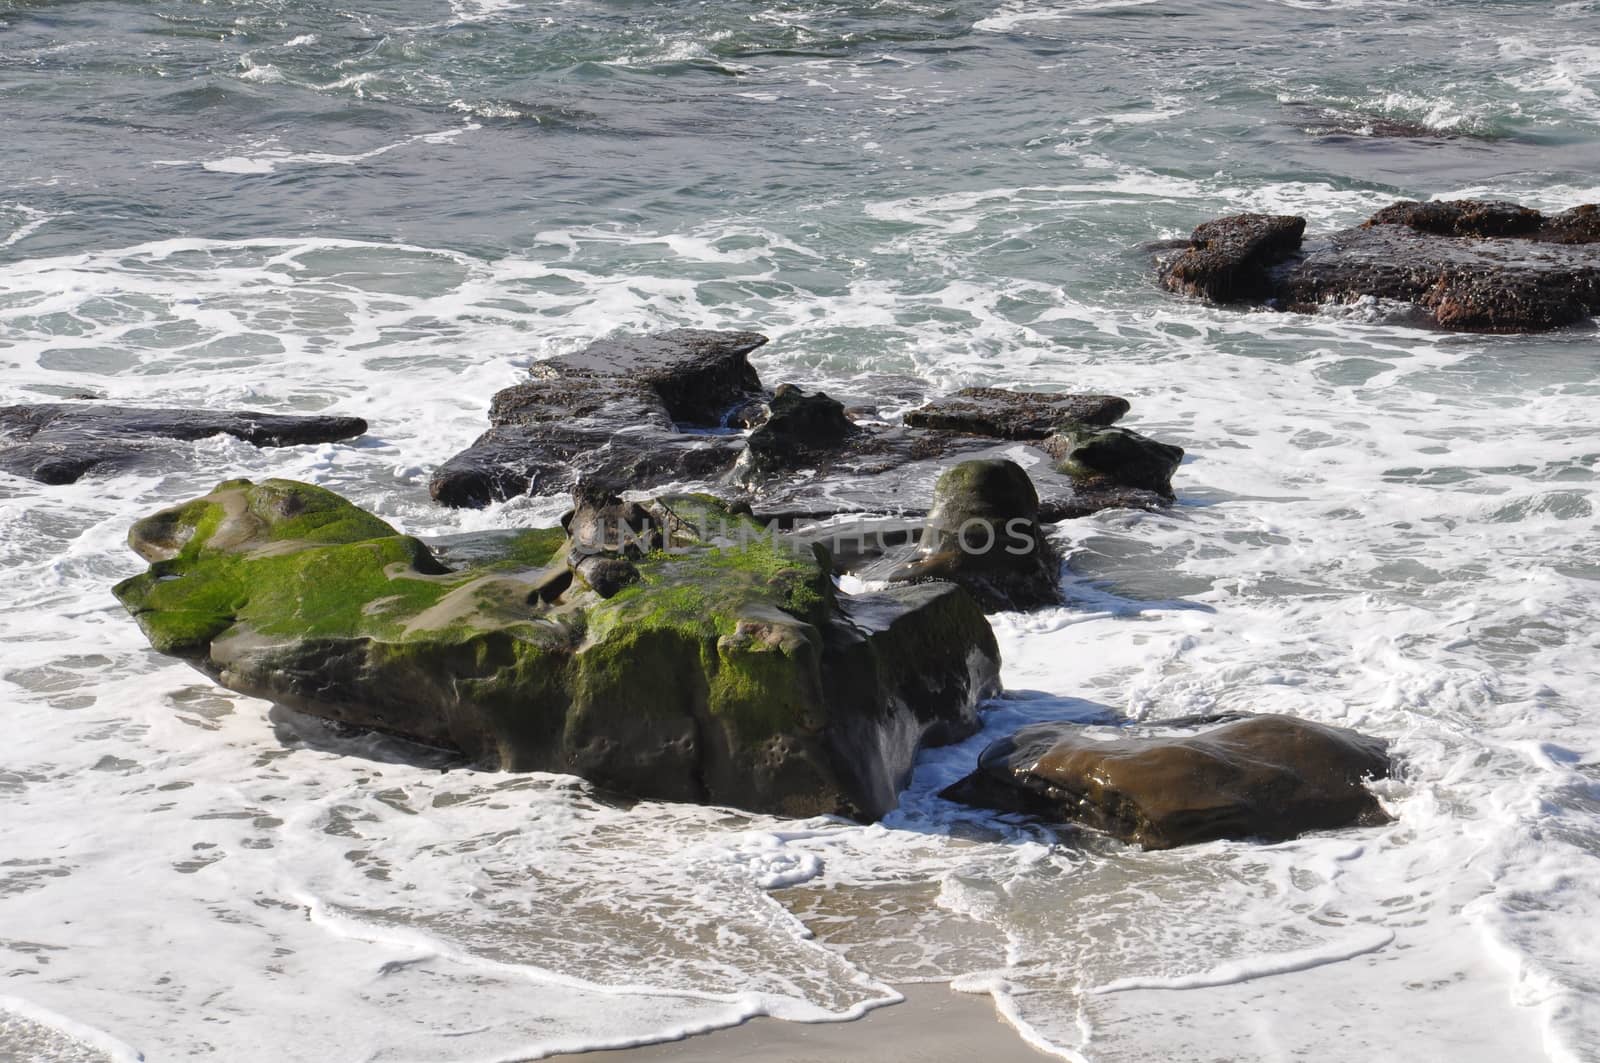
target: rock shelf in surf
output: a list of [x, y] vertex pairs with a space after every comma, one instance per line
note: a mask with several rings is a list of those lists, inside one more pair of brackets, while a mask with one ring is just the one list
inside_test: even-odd
[[1108, 735], [1074, 723], [1036, 724], [991, 745], [980, 756], [977, 771], [945, 790], [942, 796], [963, 803], [1089, 826], [1152, 850], [1220, 839], [1288, 839], [1309, 831], [1388, 822], [1389, 818], [1364, 782], [1389, 775], [1391, 764], [1384, 741], [1345, 729], [1280, 715], [1258, 715], [1170, 721]]
[[340, 441], [365, 434], [368, 426], [361, 418], [329, 415], [287, 415], [256, 412], [130, 407], [91, 403], [0, 406], [0, 470], [52, 485], [72, 483], [91, 471], [109, 471], [136, 466], [168, 448], [170, 441], [190, 441], [226, 434], [258, 446], [285, 446]]
[[834, 813], [872, 820], [893, 808], [919, 745], [959, 740], [977, 729], [977, 704], [999, 691], [996, 639], [976, 602], [959, 586], [939, 581], [850, 596], [836, 592], [825, 552], [781, 539], [713, 497], [685, 494], [632, 503], [589, 489], [562, 529], [476, 534], [431, 548], [324, 489], [289, 481], [233, 480], [198, 499], [143, 519], [130, 532], [130, 544], [151, 567], [114, 588], [157, 650], [186, 659], [224, 686], [322, 717], [455, 750], [486, 768], [566, 772], [636, 797], [705, 802], [800, 817]]
[[1600, 206], [1584, 205], [1551, 216], [1513, 203], [1465, 200], [1442, 202], [1400, 202], [1382, 210], [1360, 226], [1307, 241], [1304, 217], [1244, 214], [1214, 220], [1198, 226], [1187, 243], [1158, 261], [1160, 281], [1168, 290], [1221, 303], [1246, 303], [1293, 311], [1312, 311], [1325, 304], [1346, 304], [1368, 298], [1406, 303], [1426, 322], [1444, 329], [1504, 333], [1541, 331], [1576, 323], [1600, 313]]
[[[973, 388], [925, 404], [892, 425], [790, 384], [767, 393], [747, 357], [766, 340], [754, 332], [677, 331], [607, 340], [536, 366], [532, 379], [495, 395], [489, 432], [437, 472], [432, 493], [446, 504], [475, 505], [521, 493], [571, 492], [576, 503], [559, 528], [475, 533], [425, 544], [324, 489], [286, 480], [227, 480], [209, 494], [137, 522], [129, 543], [151, 566], [114, 589], [158, 651], [184, 658], [224, 686], [327, 719], [456, 751], [485, 768], [565, 772], [633, 797], [713, 803], [798, 817], [832, 813], [872, 820], [894, 809], [919, 747], [961, 739], [977, 730], [979, 703], [999, 692], [999, 649], [984, 613], [1059, 603], [1059, 561], [1042, 523], [1113, 506], [1163, 506], [1184, 451], [1116, 425], [1129, 406], [1118, 397]], [[1303, 721], [1259, 716], [1191, 736], [1097, 738], [1071, 725], [1038, 725], [987, 749], [975, 774], [946, 792], [955, 800], [1090, 825], [1151, 848], [1226, 837], [1273, 837], [1383, 818], [1362, 780], [1389, 770], [1381, 742]], [[84, 469], [137, 454], [136, 430], [191, 439], [221, 431], [264, 443], [339, 438], [366, 430], [354, 419], [199, 414], [114, 408], [9, 408], [11, 452], [79, 441]], [[1215, 295], [1259, 294], [1259, 276], [1300, 237], [1299, 219], [1260, 219], [1220, 229], [1185, 267]], [[648, 493], [673, 480], [706, 480], [720, 494]], [[834, 578], [853, 571], [882, 590], [847, 595]], [[1406, 225], [1490, 225], [1418, 214]], [[895, 524], [891, 536], [874, 535], [864, 512]]]
[[749, 506], [754, 517], [791, 523], [846, 514], [925, 514], [937, 479], [953, 462], [971, 459], [1014, 460], [1024, 465], [1039, 494], [1041, 520], [1054, 521], [1114, 507], [1157, 508], [1172, 500], [1170, 480], [1127, 482], [1112, 465], [1091, 472], [1086, 464], [1063, 469], [1062, 433], [1113, 425], [1130, 409], [1126, 400], [1113, 396], [977, 388], [934, 400], [893, 425], [852, 414], [852, 408], [833, 397], [787, 384], [767, 393], [747, 357], [767, 340], [758, 333], [680, 329], [648, 336], [604, 339], [581, 351], [536, 364], [529, 381], [504, 389], [491, 401], [489, 431], [437, 469], [430, 487], [435, 499], [450, 506], [481, 506], [521, 494], [560, 494], [587, 480], [622, 489], [647, 490], [669, 483], [702, 482], [720, 496]]

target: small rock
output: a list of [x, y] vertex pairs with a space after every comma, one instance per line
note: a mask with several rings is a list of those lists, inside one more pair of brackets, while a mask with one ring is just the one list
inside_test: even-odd
[[893, 582], [950, 581], [965, 587], [988, 612], [1031, 608], [1060, 601], [1060, 562], [1039, 521], [1039, 498], [1027, 473], [1013, 461], [992, 459], [961, 462], [939, 477], [923, 537], [914, 559], [890, 572], [886, 578]]
[[595, 554], [578, 557], [572, 566], [572, 572], [602, 599], [610, 599], [625, 587], [638, 581], [641, 577], [639, 570], [631, 561], [622, 557]]
[[848, 417], [841, 403], [822, 392], [807, 393], [795, 385], [786, 384], [779, 387], [768, 404], [768, 414], [764, 422], [750, 434], [742, 466], [746, 476], [768, 476], [783, 470], [815, 467], [861, 432]]
[[1172, 497], [1171, 477], [1181, 463], [1185, 452], [1181, 447], [1160, 443], [1125, 428], [1082, 425], [1061, 426], [1044, 445], [1046, 450], [1059, 460], [1061, 471], [1084, 484], [1105, 483], [1151, 491], [1168, 498]]

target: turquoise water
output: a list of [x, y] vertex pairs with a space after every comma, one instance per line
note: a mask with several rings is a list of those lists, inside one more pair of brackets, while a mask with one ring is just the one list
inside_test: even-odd
[[[1555, 209], [1600, 197], [1600, 4], [1589, 2], [528, 3], [0, 3], [0, 403], [68, 397], [359, 413], [373, 430], [354, 445], [259, 451], [231, 441], [188, 444], [152, 470], [58, 489], [0, 477], [0, 695], [9, 725], [0, 778], [0, 1058], [485, 1060], [668, 1037], [765, 1013], [806, 1022], [845, 1018], [893, 999], [892, 984], [930, 979], [989, 994], [1021, 1036], [1066, 1059], [1600, 1059], [1597, 668], [1594, 331], [1491, 338], [1418, 331], [1371, 304], [1308, 316], [1250, 314], [1175, 301], [1152, 286], [1145, 245], [1235, 209], [1304, 213], [1314, 230], [1354, 223], [1397, 197], [1504, 196]], [[571, 779], [445, 772], [384, 741], [342, 739], [152, 654], [107, 589], [142, 566], [121, 542], [131, 520], [238, 474], [324, 482], [418, 533], [553, 521], [562, 499], [525, 499], [471, 514], [430, 504], [428, 472], [480, 432], [489, 397], [537, 359], [608, 333], [675, 326], [754, 327], [774, 338], [756, 357], [763, 376], [872, 394], [893, 373], [939, 388], [968, 384], [1056, 386], [1126, 395], [1132, 426], [1189, 449], [1169, 514], [1108, 513], [1058, 527], [1068, 607], [998, 620], [1010, 691], [978, 739], [925, 756], [902, 811], [880, 826], [786, 822], [689, 807], [604, 805]], [[1273, 846], [1218, 844], [1156, 855], [963, 813], [931, 796], [997, 734], [1032, 718], [1167, 717], [1220, 709], [1284, 710], [1385, 735], [1408, 767], [1381, 791], [1396, 824]], [[1410, 122], [1435, 135], [1393, 139], [1362, 135], [1375, 119]]]

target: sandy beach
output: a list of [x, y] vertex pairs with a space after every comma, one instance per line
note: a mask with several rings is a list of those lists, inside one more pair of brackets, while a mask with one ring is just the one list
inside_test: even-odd
[[997, 1013], [989, 995], [954, 992], [945, 983], [900, 985], [895, 988], [906, 998], [902, 1003], [872, 1010], [859, 1020], [835, 1023], [797, 1023], [761, 1018], [730, 1028], [671, 1042], [629, 1049], [562, 1055], [557, 1059], [590, 1059], [607, 1063], [676, 1063], [762, 1060], [766, 1063], [838, 1063], [843, 1060], [871, 1059], [879, 1063], [935, 1063], [980, 1060], [984, 1063], [1037, 1063], [1054, 1058], [1027, 1045]]

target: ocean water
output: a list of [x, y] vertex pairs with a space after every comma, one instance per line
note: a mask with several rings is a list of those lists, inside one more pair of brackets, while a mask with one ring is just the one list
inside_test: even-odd
[[[802, 1022], [843, 1020], [898, 999], [893, 985], [936, 980], [987, 995], [1022, 1038], [1063, 1060], [1600, 1060], [1600, 538], [1596, 534], [1600, 338], [1587, 327], [1539, 337], [1460, 336], [1416, 329], [1375, 303], [1302, 317], [1206, 308], [1156, 291], [1143, 245], [1236, 209], [1303, 213], [1315, 230], [1352, 223], [1398, 197], [1501, 196], [1552, 209], [1600, 199], [1600, 6], [1595, 0], [526, 0], [0, 2], [0, 403], [91, 396], [120, 402], [358, 413], [373, 429], [352, 445], [260, 450], [226, 439], [182, 445], [154, 468], [59, 488], [0, 478], [0, 1060], [505, 1061], [669, 1038], [765, 1014]], [[900, 811], [878, 825], [779, 820], [708, 808], [610, 802], [569, 777], [482, 774], [391, 740], [351, 737], [224, 689], [151, 650], [108, 589], [144, 566], [122, 544], [133, 519], [238, 475], [324, 483], [418, 534], [553, 522], [562, 499], [521, 499], [476, 513], [441, 510], [427, 499], [428, 472], [482, 430], [488, 398], [537, 360], [609, 332], [681, 326], [759, 328], [774, 340], [754, 358], [764, 377], [869, 395], [887, 373], [940, 389], [973, 384], [1055, 386], [1128, 396], [1131, 426], [1189, 449], [1170, 512], [1111, 512], [1057, 526], [1068, 604], [997, 619], [1008, 689], [977, 738], [924, 755]], [[1033, 719], [1146, 720], [1220, 710], [1284, 711], [1385, 736], [1405, 767], [1378, 789], [1395, 823], [1276, 844], [1219, 843], [1159, 853], [956, 808], [933, 797], [992, 738]], [[1362, 135], [1374, 119], [1412, 121], [1441, 135], [1400, 141]]]

